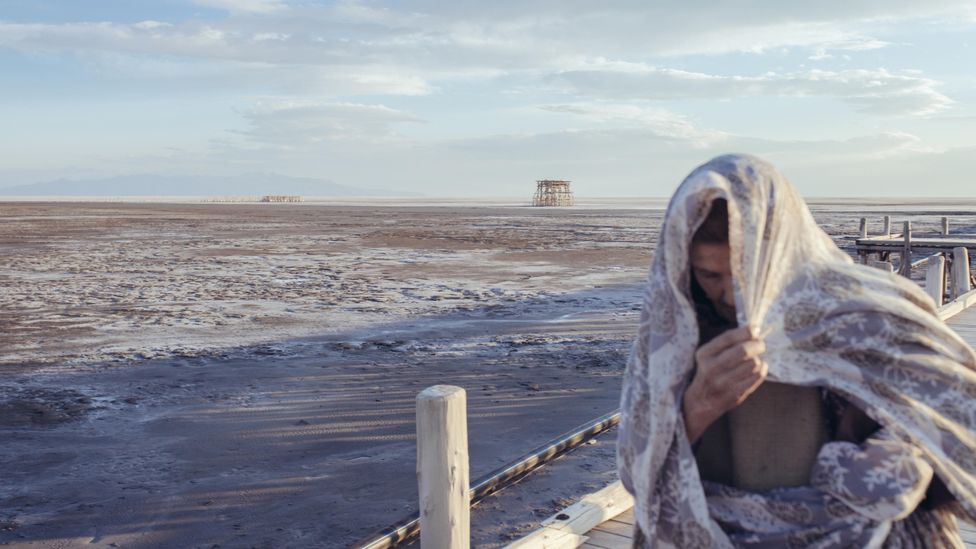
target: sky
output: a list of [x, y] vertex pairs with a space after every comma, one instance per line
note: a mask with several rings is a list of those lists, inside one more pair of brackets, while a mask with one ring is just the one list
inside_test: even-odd
[[402, 0], [397, 2], [269, 0], [0, 0], [0, 187], [64, 178], [80, 179], [142, 174], [231, 176], [263, 172], [328, 179], [345, 185], [397, 189], [433, 196], [517, 196], [533, 192], [536, 179], [569, 179], [578, 196], [668, 196], [692, 168], [723, 152], [746, 152], [771, 160], [807, 196], [975, 196], [976, 178], [970, 166], [976, 155], [976, 0], [858, 0], [807, 2], [772, 0], [595, 2], [579, 0]]

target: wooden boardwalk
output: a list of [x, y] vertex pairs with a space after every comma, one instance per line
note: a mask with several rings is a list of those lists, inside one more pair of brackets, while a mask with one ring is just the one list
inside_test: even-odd
[[[587, 549], [622, 549], [631, 547], [631, 543], [634, 520], [632, 508], [600, 524], [585, 534], [588, 539], [581, 547]], [[946, 323], [950, 326], [965, 340], [972, 346], [976, 347], [976, 306], [971, 306], [947, 319]], [[963, 539], [967, 547], [976, 549], [976, 526], [965, 523], [959, 523]]]
[[976, 306], [971, 306], [966, 309], [954, 315], [945, 321], [951, 327], [966, 341], [976, 349]]

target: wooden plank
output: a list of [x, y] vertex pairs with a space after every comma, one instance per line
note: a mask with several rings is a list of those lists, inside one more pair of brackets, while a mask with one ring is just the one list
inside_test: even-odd
[[630, 549], [632, 544], [632, 535], [623, 536], [594, 530], [588, 534], [589, 538], [586, 543], [607, 549]]
[[612, 519], [633, 506], [633, 499], [618, 481], [601, 490], [585, 496], [578, 502], [542, 521], [542, 528], [508, 545], [508, 549], [534, 549], [554, 547], [556, 543], [565, 543], [566, 534], [582, 536], [607, 520]]
[[612, 520], [608, 520], [595, 527], [589, 532], [595, 532], [599, 531], [617, 535], [621, 535], [629, 537], [632, 535], [633, 525], [618, 521]]
[[[930, 237], [913, 235], [912, 240], [913, 246], [926, 247], [937, 247], [941, 249], [950, 249], [958, 246], [971, 247], [976, 246], [976, 235], [956, 235], [950, 238]], [[888, 249], [897, 249], [904, 243], [904, 234], [894, 234], [888, 237], [883, 236], [871, 236], [863, 238], [855, 238], [855, 244], [859, 246], [878, 247]]]
[[971, 291], [944, 305], [937, 310], [940, 318], [945, 321], [976, 305], [976, 289]]
[[631, 508], [612, 519], [611, 520], [631, 525], [635, 524], [634, 510], [635, 509]]

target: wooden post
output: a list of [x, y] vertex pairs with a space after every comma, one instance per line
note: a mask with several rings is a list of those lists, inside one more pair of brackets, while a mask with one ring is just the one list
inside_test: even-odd
[[937, 307], [942, 307], [945, 293], [945, 258], [941, 253], [928, 257], [928, 267], [927, 265], [925, 290], [935, 303]]
[[952, 272], [951, 270], [952, 299], [956, 299], [971, 290], [970, 275], [970, 266], [969, 262], [968, 251], [966, 247], [955, 247], [953, 249]]
[[906, 220], [903, 224], [903, 236], [904, 242], [901, 257], [901, 263], [899, 271], [900, 275], [910, 278], [911, 274], [911, 222]]
[[949, 222], [948, 217], [942, 217], [941, 220], [941, 232], [943, 236], [945, 236], [949, 235]]
[[894, 271], [892, 263], [888, 261], [868, 261], [868, 266], [884, 270], [888, 272], [892, 272]]
[[883, 219], [883, 231], [885, 236], [890, 236], [891, 232], [891, 220], [889, 215], [885, 215]]
[[860, 218], [859, 232], [860, 238], [865, 238], [868, 236], [867, 227], [867, 222], [866, 218]]
[[463, 388], [447, 385], [436, 385], [426, 389], [417, 396], [417, 470], [419, 495], [421, 548], [426, 549], [467, 549], [470, 545], [469, 461], [468, 456], [466, 410], [466, 394]]

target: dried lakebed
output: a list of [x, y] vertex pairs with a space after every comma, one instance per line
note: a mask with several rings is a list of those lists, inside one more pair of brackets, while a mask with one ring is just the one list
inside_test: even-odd
[[[451, 382], [468, 390], [473, 478], [482, 475], [548, 439], [616, 407], [622, 369], [637, 320], [642, 285], [661, 214], [660, 210], [630, 210], [428, 207], [335, 207], [304, 205], [4, 204], [0, 209], [0, 247], [4, 255], [0, 299], [0, 438], [0, 544], [16, 547], [344, 547], [415, 509], [413, 396], [426, 385]], [[586, 459], [569, 456], [477, 508], [474, 514], [476, 543], [496, 547], [583, 492], [613, 477], [612, 433], [586, 449]], [[820, 223], [843, 245], [857, 230], [856, 214], [829, 206], [815, 212]], [[911, 211], [917, 226], [938, 221], [929, 211]], [[974, 218], [957, 216], [955, 226], [975, 225]]]

